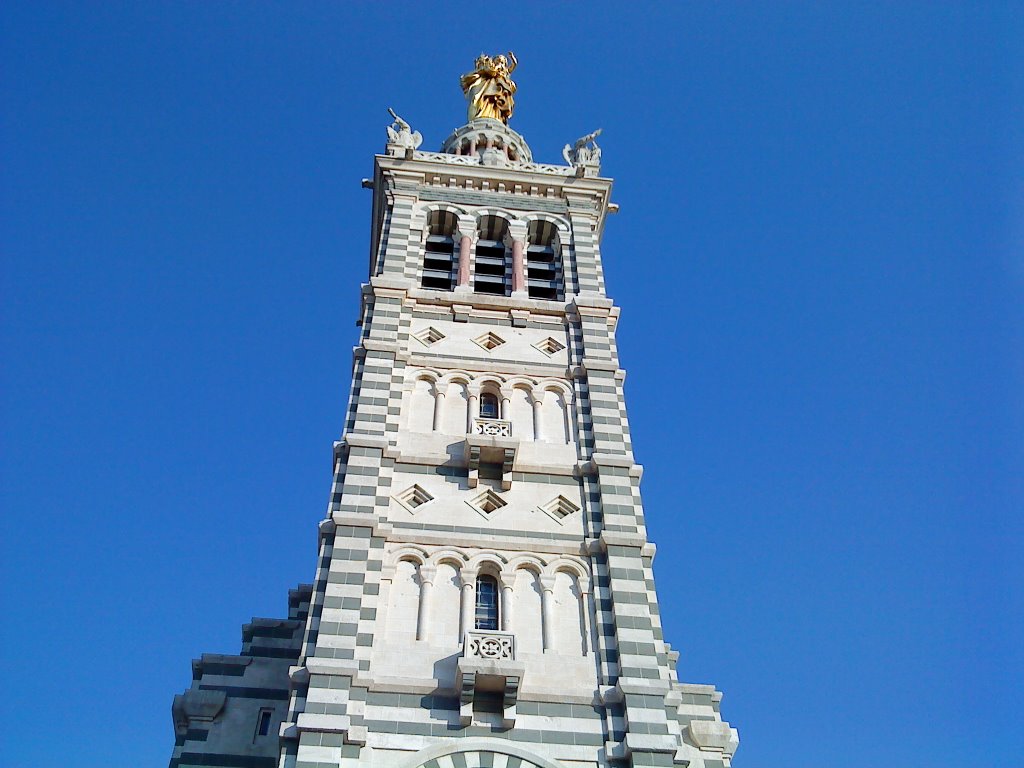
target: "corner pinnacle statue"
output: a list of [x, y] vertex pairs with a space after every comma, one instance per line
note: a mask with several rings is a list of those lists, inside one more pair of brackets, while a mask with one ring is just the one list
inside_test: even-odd
[[468, 110], [468, 121], [483, 118], [496, 119], [507, 125], [514, 109], [514, 97], [517, 87], [510, 77], [518, 63], [516, 56], [510, 50], [507, 55], [499, 55], [492, 57], [482, 54], [475, 60], [475, 70], [462, 76], [460, 80], [462, 89], [469, 103]]

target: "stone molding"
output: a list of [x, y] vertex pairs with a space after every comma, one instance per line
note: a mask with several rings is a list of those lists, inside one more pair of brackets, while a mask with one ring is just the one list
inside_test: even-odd
[[566, 366], [537, 361], [523, 364], [512, 361], [492, 360], [474, 360], [430, 354], [422, 352], [414, 352], [402, 356], [409, 365], [419, 368], [438, 368], [505, 375], [534, 377], [540, 379], [557, 378], [570, 379], [570, 372]]

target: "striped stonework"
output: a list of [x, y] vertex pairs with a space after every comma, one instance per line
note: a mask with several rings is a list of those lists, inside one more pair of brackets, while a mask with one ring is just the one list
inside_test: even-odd
[[[333, 479], [326, 518], [319, 523], [316, 576], [291, 627], [289, 659], [261, 689], [273, 706], [277, 765], [283, 768], [338, 766], [390, 768], [592, 768], [614, 765], [728, 767], [739, 737], [719, 713], [720, 693], [710, 686], [679, 683], [675, 670], [678, 654], [665, 642], [653, 574], [654, 545], [648, 541], [639, 487], [643, 469], [634, 460], [615, 336], [619, 310], [605, 293], [599, 242], [609, 210], [611, 181], [588, 169], [494, 160], [485, 150], [499, 128], [489, 120], [476, 156], [416, 152], [391, 146], [374, 161], [373, 235], [344, 431], [335, 446]], [[192, 725], [184, 725], [173, 765], [267, 765], [267, 753], [254, 754], [251, 734], [226, 715], [233, 698], [207, 722], [201, 719], [208, 694], [191, 694]], [[427, 229], [441, 221], [453, 240], [464, 278], [448, 290], [422, 287]], [[555, 280], [551, 301], [510, 289], [528, 279], [527, 237], [556, 249], [557, 270], [535, 264], [537, 284]], [[478, 239], [488, 242], [486, 260], [473, 264]], [[475, 292], [475, 275], [487, 275], [488, 292]], [[201, 752], [219, 735], [219, 758]], [[222, 668], [206, 664], [203, 679]]]

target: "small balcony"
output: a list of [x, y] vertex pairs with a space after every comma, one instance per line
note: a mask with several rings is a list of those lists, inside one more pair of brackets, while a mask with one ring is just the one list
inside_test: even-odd
[[515, 660], [515, 635], [509, 632], [484, 630], [470, 630], [465, 637], [462, 657], [457, 660], [456, 686], [460, 699], [460, 721], [465, 727], [474, 723], [474, 713], [489, 712], [500, 713], [501, 725], [505, 728], [514, 727], [518, 693], [525, 671], [525, 664]]
[[472, 630], [467, 633], [464, 644], [464, 657], [469, 658], [515, 661], [515, 637], [513, 633], [500, 631], [482, 630]]
[[499, 437], [512, 438], [512, 422], [507, 420], [488, 418], [473, 418], [472, 434], [494, 437]]

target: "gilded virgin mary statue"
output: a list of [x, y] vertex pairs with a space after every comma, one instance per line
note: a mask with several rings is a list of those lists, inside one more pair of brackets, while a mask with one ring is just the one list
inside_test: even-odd
[[461, 77], [461, 86], [468, 102], [468, 119], [471, 121], [478, 118], [493, 118], [507, 124], [513, 112], [516, 87], [510, 76], [518, 64], [515, 56], [511, 51], [506, 55], [499, 55], [492, 57], [482, 54], [475, 60], [475, 70]]

